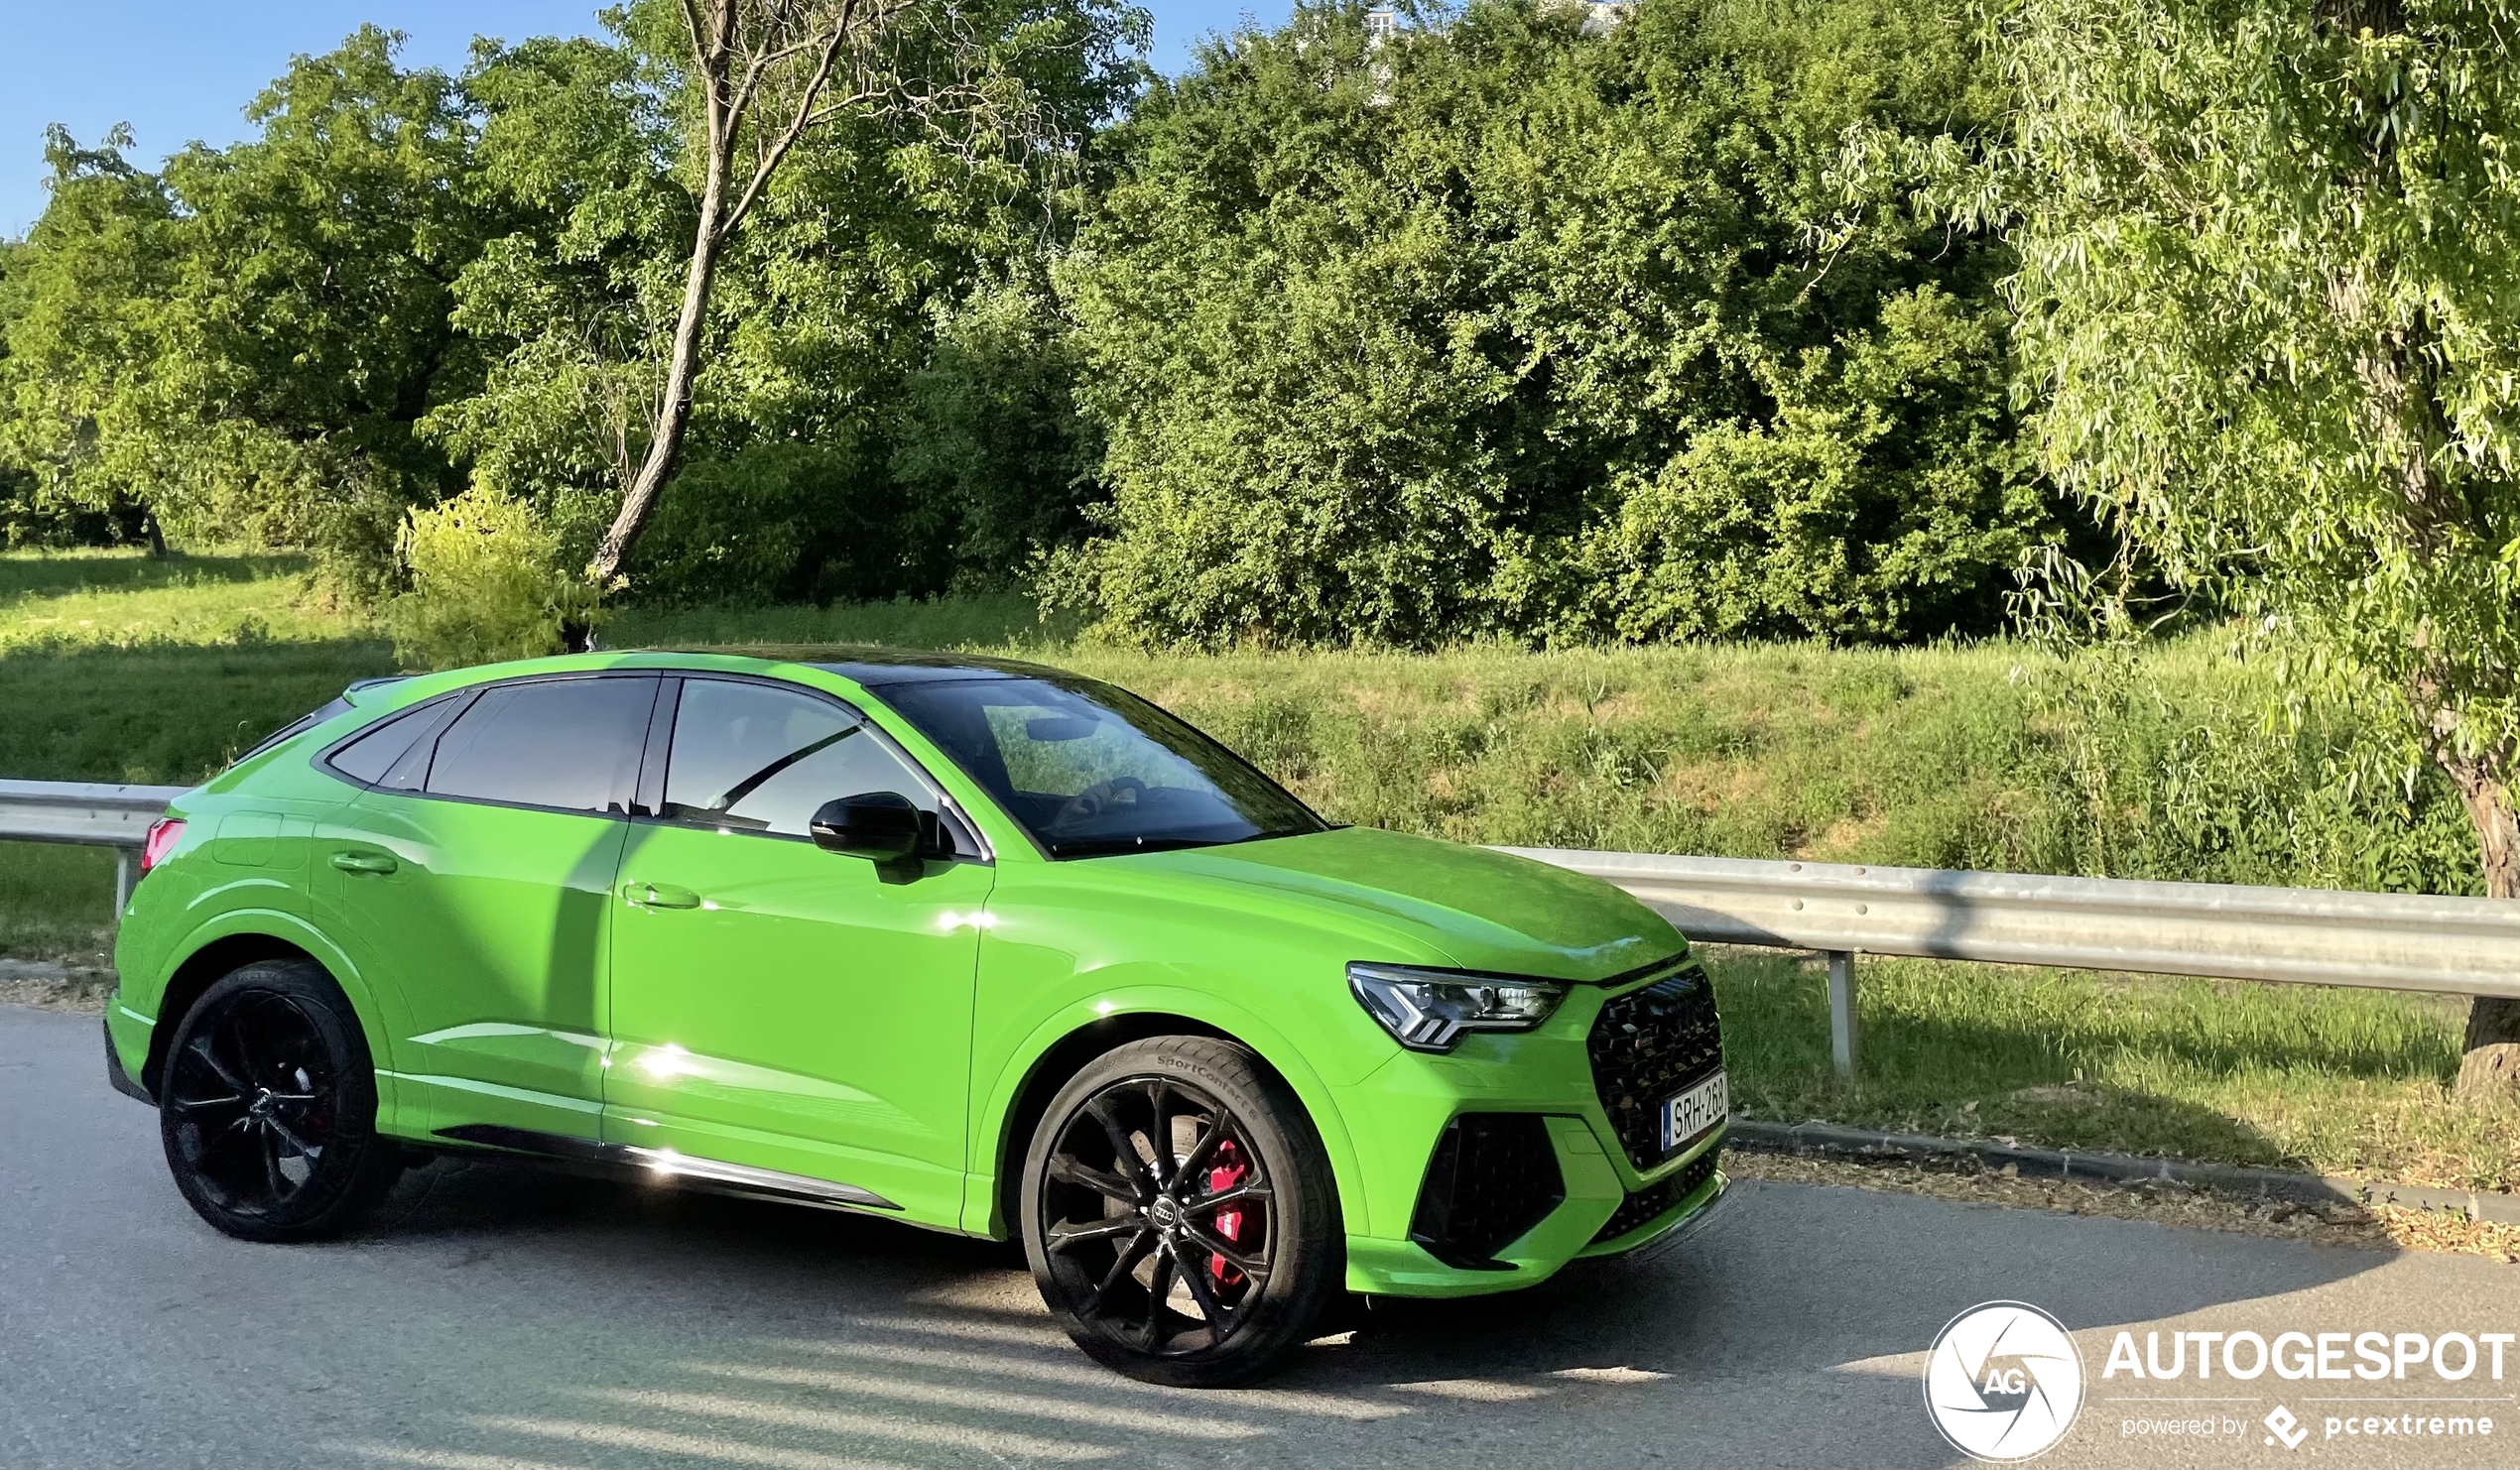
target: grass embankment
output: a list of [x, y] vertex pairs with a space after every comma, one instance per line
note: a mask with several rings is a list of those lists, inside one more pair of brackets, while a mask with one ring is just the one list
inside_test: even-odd
[[[986, 649], [1045, 659], [1139, 689], [1235, 744], [1333, 817], [1474, 841], [2226, 881], [2463, 891], [2473, 882], [2460, 823], [2434, 793], [2413, 801], [2340, 785], [2320, 730], [2277, 738], [2260, 725], [2261, 675], [2207, 640], [2170, 646], [2127, 666], [2079, 668], [2010, 644], [1890, 652], [1777, 647], [1189, 657], [1078, 646], [1015, 597], [921, 605], [626, 613], [606, 631], [615, 647], [855, 641]], [[2421, 996], [1873, 960], [1864, 965], [1865, 1077], [1849, 1090], [1829, 1076], [1820, 979], [1790, 957], [1721, 955], [1717, 968], [1740, 1103], [1754, 1115], [1838, 1121], [2498, 1187], [2520, 1182], [2520, 1116], [2453, 1108], [2444, 1095], [2458, 1056], [2458, 1003]], [[389, 671], [391, 651], [369, 631], [311, 601], [285, 558], [0, 557], [0, 775], [189, 783], [357, 676]], [[58, 954], [92, 945], [105, 917], [109, 867], [101, 853], [0, 845], [0, 953]]]

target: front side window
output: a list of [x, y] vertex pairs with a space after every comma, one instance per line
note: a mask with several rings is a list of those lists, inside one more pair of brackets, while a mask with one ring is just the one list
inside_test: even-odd
[[1320, 831], [1327, 825], [1285, 790], [1189, 724], [1124, 691], [1085, 679], [984, 678], [895, 684], [879, 689], [885, 699], [952, 756], [1056, 859], [1194, 847]]
[[770, 685], [719, 679], [690, 678], [683, 682], [667, 767], [662, 816], [669, 820], [808, 837], [812, 815], [825, 802], [849, 796], [892, 791], [931, 812], [938, 807], [928, 786], [853, 713], [811, 695]]
[[584, 677], [497, 685], [484, 690], [438, 739], [424, 788], [430, 795], [591, 812], [624, 811], [635, 783], [658, 681], [650, 677]]

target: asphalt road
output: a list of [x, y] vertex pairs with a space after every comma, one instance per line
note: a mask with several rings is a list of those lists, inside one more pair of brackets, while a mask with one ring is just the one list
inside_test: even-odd
[[[2515, 1331], [2520, 1269], [2463, 1257], [2378, 1254], [1857, 1190], [1748, 1183], [1699, 1242], [1657, 1264], [1586, 1271], [1517, 1297], [1409, 1307], [1353, 1338], [1319, 1342], [1265, 1389], [1222, 1394], [1152, 1390], [1107, 1375], [1052, 1331], [1012, 1251], [855, 1218], [557, 1177], [500, 1165], [441, 1164], [404, 1181], [379, 1225], [343, 1244], [283, 1248], [233, 1243], [200, 1225], [166, 1180], [152, 1113], [104, 1085], [94, 1019], [0, 1008], [0, 1465], [699, 1466], [1297, 1465], [1522, 1466], [1959, 1464], [1923, 1412], [1919, 1375], [1928, 1343], [1953, 1314], [1991, 1297], [2037, 1302], [2074, 1328], [2090, 1380], [2081, 1419], [2042, 1464], [2520, 1464], [2519, 1351], [2500, 1382], [2137, 1384], [2098, 1377], [2116, 1330]], [[2500, 1417], [2492, 1440], [2311, 1439], [2294, 1452], [2264, 1444], [2256, 1419], [2282, 1397], [2317, 1431], [2328, 1414], [2404, 1410], [2313, 1401], [2465, 1397], [2455, 1410]], [[2128, 1417], [2212, 1415], [2246, 1431], [2207, 1439], [2128, 1437]]]

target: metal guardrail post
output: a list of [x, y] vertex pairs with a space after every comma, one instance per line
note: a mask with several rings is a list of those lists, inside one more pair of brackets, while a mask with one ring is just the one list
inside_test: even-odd
[[134, 867], [135, 851], [127, 847], [115, 847], [114, 851], [115, 863], [114, 903], [109, 931], [118, 935], [120, 919], [130, 902], [134, 880]]
[[1856, 1000], [1855, 951], [1847, 950], [1826, 950], [1832, 1059], [1836, 1075], [1842, 1080], [1851, 1082], [1855, 1078], [1859, 1064], [1859, 1044]]

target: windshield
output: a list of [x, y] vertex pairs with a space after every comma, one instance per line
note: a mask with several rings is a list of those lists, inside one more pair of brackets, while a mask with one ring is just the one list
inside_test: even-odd
[[956, 760], [1055, 859], [1197, 847], [1325, 830], [1327, 824], [1268, 778], [1185, 722], [1122, 690], [1083, 679], [980, 678], [910, 682], [882, 687], [884, 698]]

